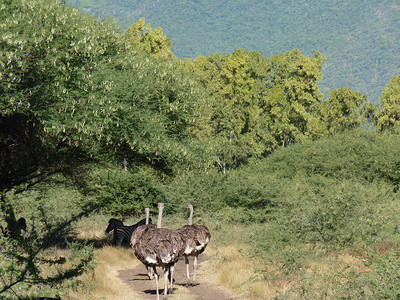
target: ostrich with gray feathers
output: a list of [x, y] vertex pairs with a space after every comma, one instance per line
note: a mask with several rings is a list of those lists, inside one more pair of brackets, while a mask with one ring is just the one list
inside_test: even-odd
[[[181, 228], [177, 229], [176, 231], [184, 236], [186, 242], [184, 255], [185, 259], [187, 274], [187, 285], [195, 285], [197, 265], [198, 263], [198, 256], [203, 253], [209, 242], [211, 238], [209, 230], [206, 226], [200, 225], [196, 225], [192, 224], [193, 212], [193, 207], [190, 203], [186, 208], [190, 211], [189, 221], [189, 225], [186, 225]], [[193, 271], [193, 280], [190, 284], [189, 265], [189, 261], [188, 256], [194, 256]]]
[[158, 204], [159, 212], [157, 226], [152, 224], [141, 226], [132, 234], [131, 240], [131, 244], [137, 258], [147, 267], [152, 267], [156, 283], [156, 290], [157, 300], [159, 300], [159, 276], [156, 269], [157, 267], [161, 267], [164, 272], [164, 295], [168, 295], [168, 278], [170, 281], [170, 291], [172, 294], [173, 288], [173, 276], [175, 263], [184, 255], [185, 247], [185, 241], [182, 235], [176, 231], [165, 228], [161, 228], [162, 214], [164, 206], [163, 202]]

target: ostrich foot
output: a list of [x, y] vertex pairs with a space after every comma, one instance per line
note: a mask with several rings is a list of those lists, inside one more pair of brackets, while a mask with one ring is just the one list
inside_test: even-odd
[[191, 286], [195, 286], [199, 284], [194, 281], [193, 280], [190, 284]]
[[168, 290], [164, 290], [163, 295], [166, 296], [169, 294], [172, 294], [172, 290], [170, 289], [166, 289]]

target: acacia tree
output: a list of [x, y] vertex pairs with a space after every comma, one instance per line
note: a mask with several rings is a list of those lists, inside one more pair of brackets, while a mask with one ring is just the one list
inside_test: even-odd
[[383, 89], [380, 99], [379, 111], [376, 113], [375, 120], [376, 129], [381, 132], [388, 131], [396, 133], [400, 133], [400, 75], [397, 75], [389, 81]]
[[367, 96], [346, 87], [342, 87], [337, 90], [332, 90], [329, 97], [322, 103], [321, 110], [321, 114], [324, 122], [330, 134], [334, 134], [361, 127], [363, 125], [367, 125], [371, 120], [372, 115], [377, 108], [374, 104], [367, 102]]
[[[31, 1], [18, 0], [5, 2], [0, 11], [3, 37], [1, 41], [0, 70], [0, 111], [4, 132], [1, 162], [2, 190], [7, 191], [37, 175], [38, 171], [44, 176], [58, 172], [64, 168], [107, 155], [109, 157], [127, 157], [132, 162], [150, 165], [152, 168], [169, 172], [177, 162], [181, 162], [192, 153], [189, 149], [190, 139], [189, 129], [194, 122], [193, 108], [201, 103], [197, 96], [198, 90], [194, 81], [182, 73], [179, 65], [167, 60], [158, 60], [156, 56], [144, 54], [120, 35], [117, 24], [110, 22], [104, 22], [50, 0], [37, 0]], [[9, 128], [14, 129], [20, 126], [22, 134], [13, 135]], [[14, 147], [10, 153], [10, 145], [21, 145]], [[18, 157], [33, 158], [24, 160]], [[20, 144], [14, 143], [19, 138]], [[10, 170], [16, 171], [10, 175]]]
[[[14, 208], [13, 196], [49, 180], [54, 173], [61, 173], [79, 167], [79, 163], [90, 157], [82, 153], [81, 144], [72, 143], [79, 140], [69, 138], [75, 133], [84, 129], [84, 120], [67, 121], [74, 118], [74, 108], [79, 106], [90, 90], [96, 90], [92, 83], [92, 73], [100, 62], [110, 58], [121, 49], [122, 41], [113, 24], [102, 23], [94, 18], [49, 0], [37, 0], [29, 1], [21, 0], [11, 1], [5, 0], [0, 6], [0, 30], [2, 38], [0, 44], [0, 186], [1, 199], [0, 204], [1, 220], [9, 224], [1, 224], [7, 227], [17, 213]], [[78, 259], [63, 257], [55, 260], [47, 259], [47, 265], [55, 267], [54, 273], [47, 271], [42, 273], [40, 265], [43, 261], [43, 251], [68, 232], [73, 220], [87, 212], [83, 210], [64, 222], [60, 220], [54, 224], [50, 224], [45, 215], [27, 220], [30, 237], [29, 241], [12, 235], [1, 237], [1, 265], [0, 292], [4, 298], [12, 294], [25, 294], [35, 288], [41, 289], [45, 286], [53, 287], [55, 295], [61, 292], [60, 286], [71, 280], [71, 284], [77, 284], [76, 277], [87, 269], [93, 256], [93, 249], [89, 246], [76, 247], [71, 244], [72, 256], [77, 254]], [[39, 203], [37, 207], [27, 208], [18, 214], [26, 217], [29, 208], [39, 213], [42, 208]]]
[[[194, 104], [200, 103], [196, 97], [197, 91], [194, 81], [178, 72], [178, 65], [140, 54], [122, 38], [114, 24], [103, 22], [50, 0], [16, 1], [4, 1], [0, 6], [1, 35], [0, 46], [0, 112], [1, 146], [0, 151], [1, 215], [16, 215], [12, 195], [50, 179], [52, 174], [66, 174], [72, 179], [85, 162], [102, 158], [102, 155], [127, 157], [136, 162], [149, 165], [154, 169], [171, 170], [175, 163], [183, 161], [189, 155], [190, 133], [189, 129], [192, 125]], [[48, 242], [68, 232], [72, 219], [46, 228], [46, 217], [27, 220], [33, 239], [18, 247], [17, 242], [5, 236], [0, 239], [3, 247], [1, 268], [0, 289], [2, 296], [18, 291], [17, 287], [22, 285], [26, 293], [28, 287], [49, 285], [55, 287], [81, 274], [88, 266], [92, 257], [91, 247], [84, 246], [72, 252], [78, 255], [78, 262], [64, 258], [70, 267], [62, 268], [59, 262], [48, 260], [49, 264], [57, 265], [57, 274], [45, 274], [40, 271], [41, 258], [39, 254], [48, 246]], [[70, 182], [82, 190], [85, 186], [85, 176], [80, 176], [77, 181]], [[72, 218], [76, 219], [95, 207], [88, 206]], [[31, 230], [32, 223], [45, 226], [39, 230]]]
[[170, 61], [160, 60], [149, 57], [136, 56], [128, 54], [115, 59], [111, 64], [104, 64], [98, 71], [96, 77], [99, 84], [105, 80], [110, 81], [110, 88], [103, 92], [94, 94], [98, 102], [105, 103], [107, 110], [99, 110], [95, 116], [90, 110], [86, 110], [86, 104], [83, 113], [94, 128], [102, 127], [101, 131], [93, 132], [99, 146], [118, 155], [125, 155], [131, 162], [146, 163], [160, 169], [171, 170], [184, 162], [189, 162], [193, 152], [190, 147], [193, 137], [191, 130], [196, 123], [195, 111], [203, 105], [198, 84], [189, 76], [182, 72], [180, 66]]

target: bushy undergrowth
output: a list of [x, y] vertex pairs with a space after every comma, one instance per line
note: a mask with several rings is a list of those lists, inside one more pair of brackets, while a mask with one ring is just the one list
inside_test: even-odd
[[[93, 245], [85, 242], [78, 242], [72, 237], [73, 223], [83, 215], [88, 213], [81, 210], [76, 206], [77, 202], [82, 201], [82, 196], [77, 190], [66, 187], [67, 179], [59, 175], [55, 175], [46, 181], [38, 184], [33, 188], [23, 192], [15, 193], [9, 192], [4, 198], [7, 204], [14, 209], [16, 219], [25, 218], [27, 225], [26, 232], [22, 230], [21, 235], [10, 236], [0, 235], [0, 289], [1, 299], [34, 299], [45, 296], [52, 297], [68, 297], [71, 291], [84, 289], [90, 292], [91, 287], [78, 279], [83, 273], [92, 271], [95, 267], [93, 263], [94, 253]], [[0, 224], [3, 228], [7, 227], [5, 216], [0, 214]]]
[[[400, 275], [397, 266], [399, 257], [397, 249], [400, 241], [398, 219], [400, 212], [400, 199], [397, 192], [399, 183], [400, 141], [399, 137], [382, 135], [367, 131], [356, 131], [318, 141], [296, 145], [277, 151], [263, 160], [256, 161], [243, 168], [224, 175], [219, 173], [191, 174], [169, 189], [168, 198], [176, 198], [178, 203], [193, 202], [201, 213], [211, 216], [217, 230], [223, 231], [225, 224], [237, 224], [246, 228], [240, 235], [225, 232], [217, 242], [236, 240], [251, 246], [247, 254], [262, 261], [267, 265], [272, 265], [276, 271], [270, 272], [271, 268], [260, 270], [268, 279], [277, 276], [300, 276], [299, 284], [282, 294], [283, 299], [326, 295], [348, 298], [393, 298], [399, 288], [395, 279]], [[326, 282], [314, 286], [310, 283], [320, 281], [319, 276], [312, 277], [304, 273], [311, 260], [318, 261], [333, 250], [339, 253], [349, 250], [362, 253], [367, 270], [363, 272], [344, 272], [340, 267], [335, 274], [321, 274]], [[375, 250], [377, 245], [389, 244], [393, 254]]]
[[[146, 206], [153, 207], [159, 200], [166, 203], [165, 224], [174, 228], [185, 223], [187, 213], [183, 206], [191, 202], [195, 208], [194, 221], [208, 226], [212, 232], [212, 242], [219, 245], [240, 244], [247, 246], [239, 253], [260, 262], [254, 271], [258, 277], [271, 283], [278, 281], [295, 282], [276, 295], [276, 299], [308, 299], [312, 297], [325, 297], [355, 299], [397, 298], [400, 288], [398, 282], [400, 275], [398, 266], [400, 238], [398, 220], [400, 209], [397, 187], [399, 183], [400, 139], [392, 136], [378, 135], [372, 132], [361, 131], [309, 143], [299, 144], [277, 151], [263, 160], [256, 161], [238, 170], [223, 174], [214, 170], [183, 172], [172, 181], [167, 181], [152, 173], [142, 169], [137, 172], [125, 172], [121, 168], [92, 166], [88, 171], [90, 189], [84, 188], [80, 191], [69, 189], [55, 183], [55, 189], [33, 190], [18, 197], [14, 205], [19, 216], [23, 214], [38, 223], [28, 225], [47, 227], [71, 218], [73, 210], [79, 211], [78, 203], [94, 203], [110, 215], [116, 216], [123, 214], [138, 217]], [[348, 255], [360, 265], [355, 266], [353, 262], [331, 261], [331, 252], [337, 257]], [[313, 271], [314, 264], [329, 266], [329, 271]], [[46, 214], [48, 223], [39, 222]], [[60, 177], [55, 182], [64, 182]]]
[[139, 169], [133, 172], [128, 172], [118, 167], [102, 167], [96, 166], [90, 171], [88, 175], [90, 179], [88, 186], [88, 201], [93, 203], [100, 208], [103, 213], [107, 213], [127, 215], [127, 214], [134, 215], [143, 213], [145, 207], [156, 207], [158, 202], [165, 202], [165, 197], [158, 180], [155, 175], [145, 169]]

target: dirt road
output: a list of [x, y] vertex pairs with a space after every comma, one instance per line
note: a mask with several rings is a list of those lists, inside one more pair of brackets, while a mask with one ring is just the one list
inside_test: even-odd
[[[239, 299], [230, 295], [219, 286], [208, 279], [205, 270], [204, 272], [207, 257], [203, 254], [200, 258], [196, 277], [197, 285], [195, 286], [186, 287], [186, 266], [183, 259], [176, 264], [174, 277], [175, 279], [174, 290], [172, 294], [165, 297], [162, 294], [161, 299], [176, 300], [190, 300], [194, 299], [199, 300], [230, 300]], [[155, 284], [154, 280], [148, 280], [146, 268], [141, 263], [132, 269], [118, 270], [119, 274], [118, 277], [125, 283], [137, 294], [143, 299], [150, 299], [154, 300], [156, 296]], [[163, 293], [163, 280], [160, 280], [160, 293]], [[192, 273], [192, 266], [193, 260], [190, 260], [190, 269]], [[159, 270], [160, 278], [163, 277], [162, 270]]]

